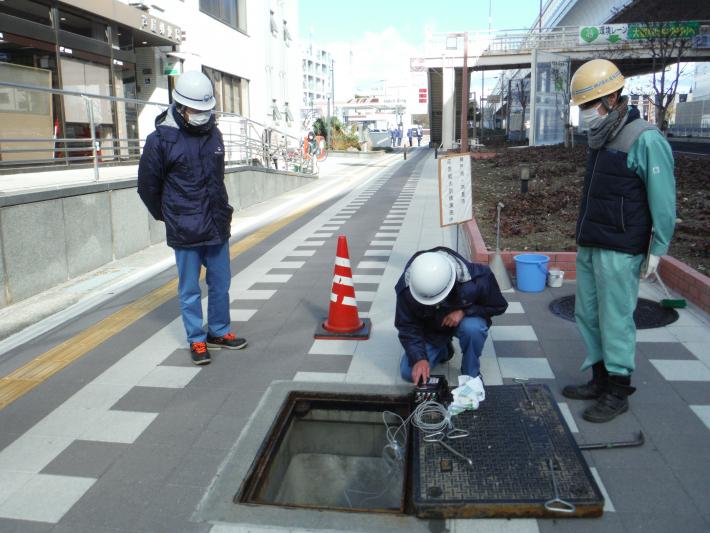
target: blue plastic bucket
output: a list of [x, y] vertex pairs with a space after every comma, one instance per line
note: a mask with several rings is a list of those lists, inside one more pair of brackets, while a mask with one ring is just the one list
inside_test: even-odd
[[547, 277], [547, 269], [549, 261], [549, 257], [541, 254], [521, 254], [514, 257], [516, 265], [516, 277], [517, 287], [520, 291], [527, 292], [540, 292], [544, 289]]

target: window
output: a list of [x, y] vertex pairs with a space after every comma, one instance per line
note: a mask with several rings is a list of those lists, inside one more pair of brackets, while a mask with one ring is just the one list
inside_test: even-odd
[[229, 75], [207, 67], [203, 67], [203, 71], [212, 82], [214, 87], [215, 97], [217, 101], [216, 108], [219, 111], [239, 114], [244, 116], [247, 108], [245, 104], [246, 98], [246, 89], [248, 81], [236, 76]]
[[201, 11], [206, 14], [228, 25], [241, 31], [246, 31], [245, 0], [199, 0], [199, 6]]

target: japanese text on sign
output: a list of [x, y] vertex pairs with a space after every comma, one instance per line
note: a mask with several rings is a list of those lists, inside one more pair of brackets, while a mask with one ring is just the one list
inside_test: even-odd
[[469, 154], [442, 158], [439, 161], [440, 220], [442, 227], [467, 221], [473, 218], [472, 203], [473, 205], [472, 193], [471, 162]]

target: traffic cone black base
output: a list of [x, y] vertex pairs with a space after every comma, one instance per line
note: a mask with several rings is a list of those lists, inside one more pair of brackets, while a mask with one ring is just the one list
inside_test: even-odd
[[361, 320], [363, 324], [359, 329], [351, 332], [339, 332], [327, 330], [324, 326], [326, 319], [323, 319], [319, 324], [314, 334], [314, 339], [345, 340], [365, 340], [369, 339], [371, 327], [371, 323], [370, 319], [363, 318]]

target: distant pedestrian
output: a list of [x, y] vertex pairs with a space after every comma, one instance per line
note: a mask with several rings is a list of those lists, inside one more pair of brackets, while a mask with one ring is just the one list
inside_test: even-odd
[[565, 386], [562, 395], [574, 399], [596, 399], [595, 403], [583, 412], [583, 418], [592, 422], [608, 422], [628, 409], [628, 398], [636, 389], [630, 385], [635, 366], [636, 330], [633, 314], [637, 303], [640, 278], [655, 274], [661, 256], [667, 253], [674, 228], [676, 214], [674, 164], [671, 148], [659, 130], [642, 119], [637, 109], [628, 105], [628, 97], [621, 95], [625, 79], [615, 64], [603, 59], [595, 59], [583, 64], [571, 79], [571, 101], [580, 108], [580, 119], [588, 128], [589, 155], [576, 231], [577, 246], [575, 318], [587, 351], [582, 369], [592, 368], [592, 380], [585, 384]]
[[416, 133], [418, 144], [418, 146], [421, 146], [421, 143], [423, 135], [423, 129], [421, 125], [419, 125], [418, 124]]
[[[224, 145], [221, 133], [216, 125], [213, 110], [215, 103], [212, 84], [205, 75], [197, 71], [187, 71], [179, 77], [173, 91], [173, 104], [155, 119], [156, 130], [147, 137], [138, 171], [138, 192], [153, 218], [165, 222], [167, 244], [174, 249], [178, 273], [178, 292], [184, 325], [193, 363], [197, 365], [209, 364], [212, 360], [208, 349], [243, 349], [248, 342], [230, 332], [229, 288], [231, 279], [228, 241], [230, 236], [232, 212], [224, 182]], [[203, 316], [199, 280], [202, 265], [206, 270], [206, 282], [208, 287], [207, 332], [203, 327]]]
[[409, 143], [409, 147], [412, 147], [413, 145], [413, 133], [412, 128], [409, 128], [407, 132], [407, 135]]
[[399, 125], [396, 130], [396, 134], [397, 146], [401, 146], [402, 142], [403, 134], [402, 126], [400, 125]]
[[390, 129], [391, 145], [391, 147], [395, 147], [396, 146], [397, 134], [396, 130], [394, 126], [393, 125]]

